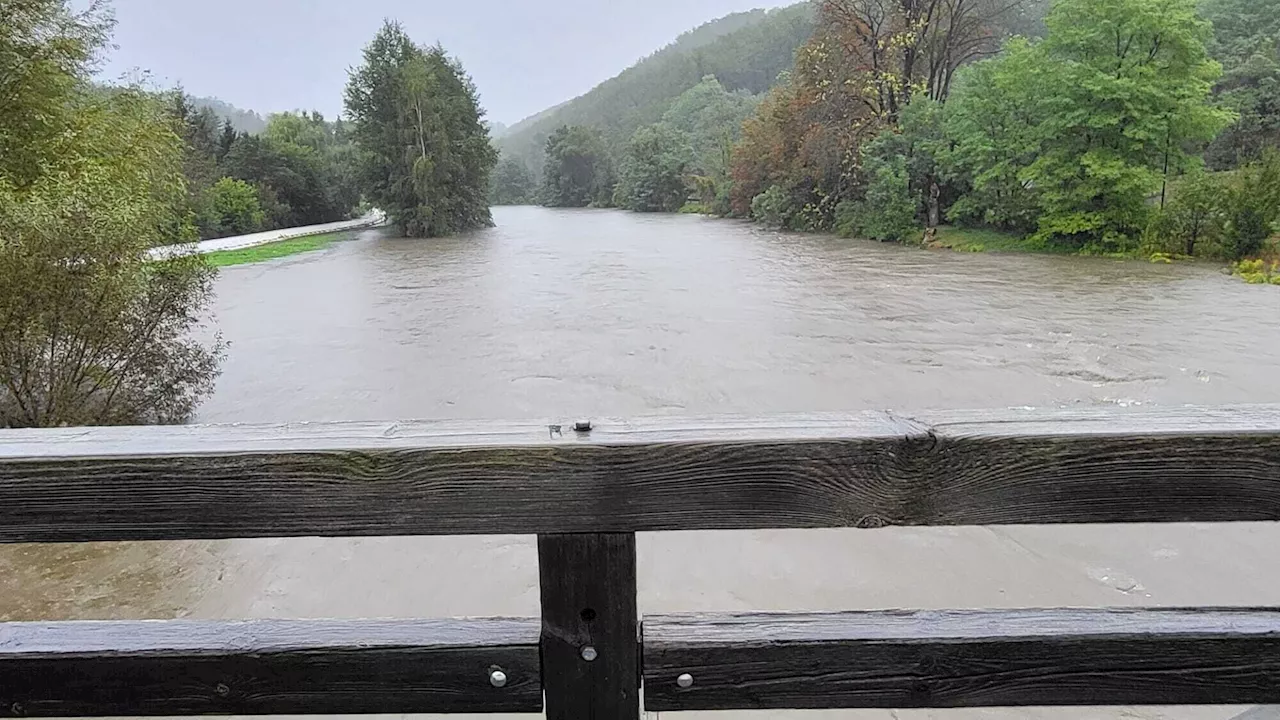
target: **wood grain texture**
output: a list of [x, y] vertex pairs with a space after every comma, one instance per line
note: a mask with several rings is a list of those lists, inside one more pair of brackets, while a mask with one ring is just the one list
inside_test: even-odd
[[[1120, 609], [1064, 610], [880, 611], [810, 614], [750, 614], [646, 617], [644, 632], [644, 678], [646, 711], [763, 709], [963, 707], [1046, 705], [1241, 704], [1280, 702], [1280, 609]], [[681, 689], [675, 680], [684, 672], [695, 678], [691, 687]]]
[[658, 418], [632, 422], [596, 421], [592, 433], [554, 432], [539, 424], [365, 423], [0, 431], [0, 542], [192, 539], [305, 535], [536, 534], [711, 529], [852, 527], [1031, 523], [1280, 520], [1280, 406], [1209, 409], [940, 413], [908, 418], [882, 413], [718, 420]]
[[[485, 620], [317, 620], [66, 622], [0, 624], [0, 717], [147, 716], [151, 715], [484, 712], [539, 712], [542, 707], [539, 654], [539, 621], [532, 619]], [[493, 688], [489, 678], [492, 667], [500, 667], [508, 679], [504, 688]]]
[[[639, 661], [635, 535], [616, 533], [612, 534], [547, 535], [538, 537], [540, 588], [543, 627], [542, 664], [547, 720], [639, 720]], [[585, 659], [582, 652], [589, 647], [594, 651], [593, 659]]]

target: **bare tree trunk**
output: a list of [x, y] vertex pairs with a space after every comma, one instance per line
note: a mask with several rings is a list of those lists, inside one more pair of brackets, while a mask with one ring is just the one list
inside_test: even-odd
[[940, 215], [939, 204], [940, 188], [936, 180], [931, 180], [928, 196], [927, 207], [927, 227], [931, 229], [936, 228], [940, 222]]

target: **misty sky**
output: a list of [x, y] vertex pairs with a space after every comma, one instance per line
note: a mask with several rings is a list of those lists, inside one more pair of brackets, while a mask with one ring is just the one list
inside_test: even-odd
[[161, 84], [181, 83], [192, 96], [216, 96], [234, 105], [263, 113], [296, 109], [318, 109], [330, 117], [340, 112], [347, 68], [359, 62], [361, 50], [387, 16], [400, 20], [418, 43], [439, 43], [460, 59], [477, 84], [489, 119], [509, 124], [586, 91], [700, 23], [736, 11], [789, 4], [795, 0], [223, 0], [210, 2], [183, 0], [113, 0], [118, 23], [114, 41], [118, 48], [110, 53], [102, 74], [112, 78], [135, 69], [148, 70]]

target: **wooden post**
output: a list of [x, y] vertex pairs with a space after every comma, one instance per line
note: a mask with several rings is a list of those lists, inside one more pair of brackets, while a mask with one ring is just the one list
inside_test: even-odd
[[547, 720], [639, 720], [639, 669], [635, 537], [633, 533], [539, 535], [538, 542], [542, 622], [542, 672]]

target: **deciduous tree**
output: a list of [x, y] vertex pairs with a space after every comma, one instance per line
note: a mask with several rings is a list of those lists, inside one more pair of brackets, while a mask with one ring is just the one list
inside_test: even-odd
[[346, 107], [353, 124], [353, 136], [364, 157], [365, 194], [407, 235], [425, 237], [449, 234], [492, 224], [488, 202], [489, 176], [497, 161], [497, 152], [491, 147], [474, 86], [459, 64], [439, 47], [422, 48], [414, 44], [399, 24], [388, 21], [366, 48], [362, 65], [351, 72], [346, 92]]

